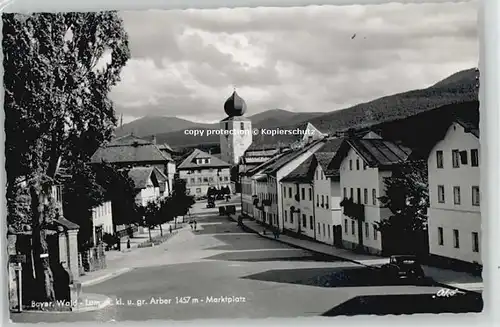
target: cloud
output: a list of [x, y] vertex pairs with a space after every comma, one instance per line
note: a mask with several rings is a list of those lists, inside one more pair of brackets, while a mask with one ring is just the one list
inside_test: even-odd
[[218, 120], [224, 117], [223, 104], [235, 86], [248, 105], [248, 115], [275, 108], [281, 108], [296, 111], [331, 111], [390, 94], [428, 86], [460, 70], [477, 66], [479, 54], [477, 23], [478, 1], [457, 3], [400, 4], [341, 6], [317, 6], [286, 8], [240, 8], [234, 9], [121, 12], [129, 36], [132, 57], [122, 71], [122, 81], [113, 89], [112, 96], [118, 112], [130, 117], [139, 117], [147, 115], [178, 116], [204, 121]]

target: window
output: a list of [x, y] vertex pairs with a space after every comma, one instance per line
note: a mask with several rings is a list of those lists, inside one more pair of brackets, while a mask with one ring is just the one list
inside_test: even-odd
[[477, 186], [472, 186], [472, 205], [475, 206], [479, 206], [480, 204], [480, 196], [479, 187]]
[[357, 188], [357, 203], [361, 203], [362, 199], [361, 198], [361, 188]]
[[226, 175], [224, 178], [224, 181], [228, 181], [228, 177]]
[[284, 219], [286, 223], [288, 219], [287, 218], [287, 211], [285, 211], [284, 214]]
[[353, 189], [354, 188], [350, 188], [350, 199], [354, 200]]
[[314, 227], [313, 216], [310, 216], [310, 229], [313, 229]]
[[302, 224], [305, 229], [307, 226], [307, 219], [305, 214], [303, 214], [302, 217]]
[[472, 149], [471, 152], [471, 166], [474, 167], [478, 167], [479, 165], [479, 158], [478, 149]]
[[438, 245], [444, 245], [443, 229], [442, 227], [438, 227]]
[[318, 180], [319, 179], [318, 174], [318, 170], [316, 170], [315, 174], [315, 178]]
[[453, 150], [452, 151], [452, 167], [455, 168], [459, 168], [459, 163], [460, 159], [459, 150], [455, 149]]
[[290, 186], [288, 190], [289, 192], [289, 198], [292, 198], [292, 189]]
[[326, 196], [325, 208], [328, 209], [329, 207], [329, 198], [330, 197]]
[[454, 204], [456, 205], [460, 205], [460, 188], [459, 186], [455, 186], [453, 187], [454, 199]]
[[438, 150], [437, 152], [436, 150], [436, 158], [437, 168], [444, 168], [443, 161], [443, 152], [442, 150]]
[[310, 201], [314, 200], [312, 198], [312, 188], [310, 188], [308, 189], [309, 193], [309, 201]]
[[327, 236], [326, 235], [326, 230], [325, 223], [323, 223], [323, 237]]
[[347, 219], [344, 219], [344, 230], [345, 234], [348, 234], [348, 223]]
[[377, 204], [377, 200], [376, 189], [372, 189], [372, 204], [375, 205]]
[[198, 179], [199, 184], [200, 183], [202, 182], [202, 178], [200, 176]]
[[301, 191], [301, 196], [302, 200], [305, 200], [305, 188], [302, 188]]
[[377, 240], [378, 236], [378, 232], [376, 228], [376, 225], [374, 224], [372, 225], [373, 229], [373, 239], [376, 240]]
[[283, 186], [283, 198], [286, 198], [286, 188], [287, 187]]
[[321, 195], [321, 204], [323, 208], [324, 206], [324, 195]]
[[368, 204], [368, 190], [366, 187], [364, 190], [364, 203], [365, 205]]
[[468, 152], [466, 151], [460, 151], [459, 153], [460, 159], [460, 163], [464, 165], [467, 165], [468, 163]]
[[227, 121], [225, 124], [225, 129], [228, 130], [229, 129], [229, 125]]
[[355, 233], [355, 229], [356, 227], [355, 222], [353, 219], [351, 222], [351, 229], [352, 227], [351, 234], [354, 235]]
[[195, 182], [195, 178], [191, 178], [190, 181], [191, 184], [194, 184]]
[[209, 177], [209, 181], [212, 182], [213, 182], [213, 177]]
[[240, 124], [240, 129], [243, 130], [245, 129], [244, 123], [242, 121]]
[[365, 236], [368, 240], [369, 236], [369, 225], [366, 221], [365, 223]]
[[359, 159], [356, 159], [356, 170], [360, 170], [360, 164]]
[[316, 205], [318, 208], [319, 206], [319, 194], [317, 194]]
[[445, 203], [445, 190], [443, 185], [438, 185], [438, 203]]
[[321, 180], [325, 179], [325, 175], [324, 175], [323, 171], [319, 172], [321, 173]]
[[343, 197], [346, 198], [347, 196], [347, 192], [345, 186], [343, 189]]
[[352, 164], [352, 160], [349, 160], [349, 170], [352, 170], [353, 166]]
[[196, 191], [196, 193], [201, 193], [201, 188], [197, 188]]
[[317, 224], [318, 235], [320, 236], [321, 234], [321, 226], [319, 222]]
[[331, 238], [331, 232], [330, 225], [328, 225], [328, 238]]
[[472, 232], [472, 248], [473, 252], [479, 252], [479, 240], [478, 233], [476, 232]]
[[454, 244], [454, 248], [459, 248], [459, 231], [456, 229], [453, 230]]

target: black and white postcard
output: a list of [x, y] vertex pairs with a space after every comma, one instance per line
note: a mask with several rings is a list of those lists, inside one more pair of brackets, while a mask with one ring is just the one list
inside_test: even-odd
[[2, 33], [7, 224], [9, 309], [12, 322], [103, 322], [251, 318], [280, 318], [441, 313], [471, 314], [483, 311], [483, 241], [480, 169], [483, 165], [479, 123], [479, 62], [478, 1], [365, 5], [109, 11], [2, 13]]

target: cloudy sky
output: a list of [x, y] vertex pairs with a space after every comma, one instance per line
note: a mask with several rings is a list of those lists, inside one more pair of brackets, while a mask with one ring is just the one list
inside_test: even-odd
[[477, 25], [478, 1], [458, 3], [422, 4], [393, 4], [362, 6], [321, 6], [286, 8], [242, 8], [236, 9], [121, 12], [129, 37], [132, 57], [122, 71], [122, 81], [113, 90], [112, 95], [118, 114], [124, 114], [124, 123], [143, 116], [175, 116], [202, 122], [218, 121], [224, 117], [223, 104], [235, 86], [248, 105], [248, 115], [275, 108], [297, 111], [332, 111], [394, 93], [426, 87], [460, 70], [478, 66], [479, 49]]

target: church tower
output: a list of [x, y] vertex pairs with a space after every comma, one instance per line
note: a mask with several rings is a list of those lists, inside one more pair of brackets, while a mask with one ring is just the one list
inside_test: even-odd
[[246, 102], [234, 91], [232, 95], [227, 99], [224, 105], [224, 109], [227, 117], [220, 122], [221, 133], [220, 138], [221, 159], [224, 161], [234, 165], [238, 164], [240, 159], [251, 144], [252, 142], [252, 126], [250, 120], [243, 116], [246, 111]]

